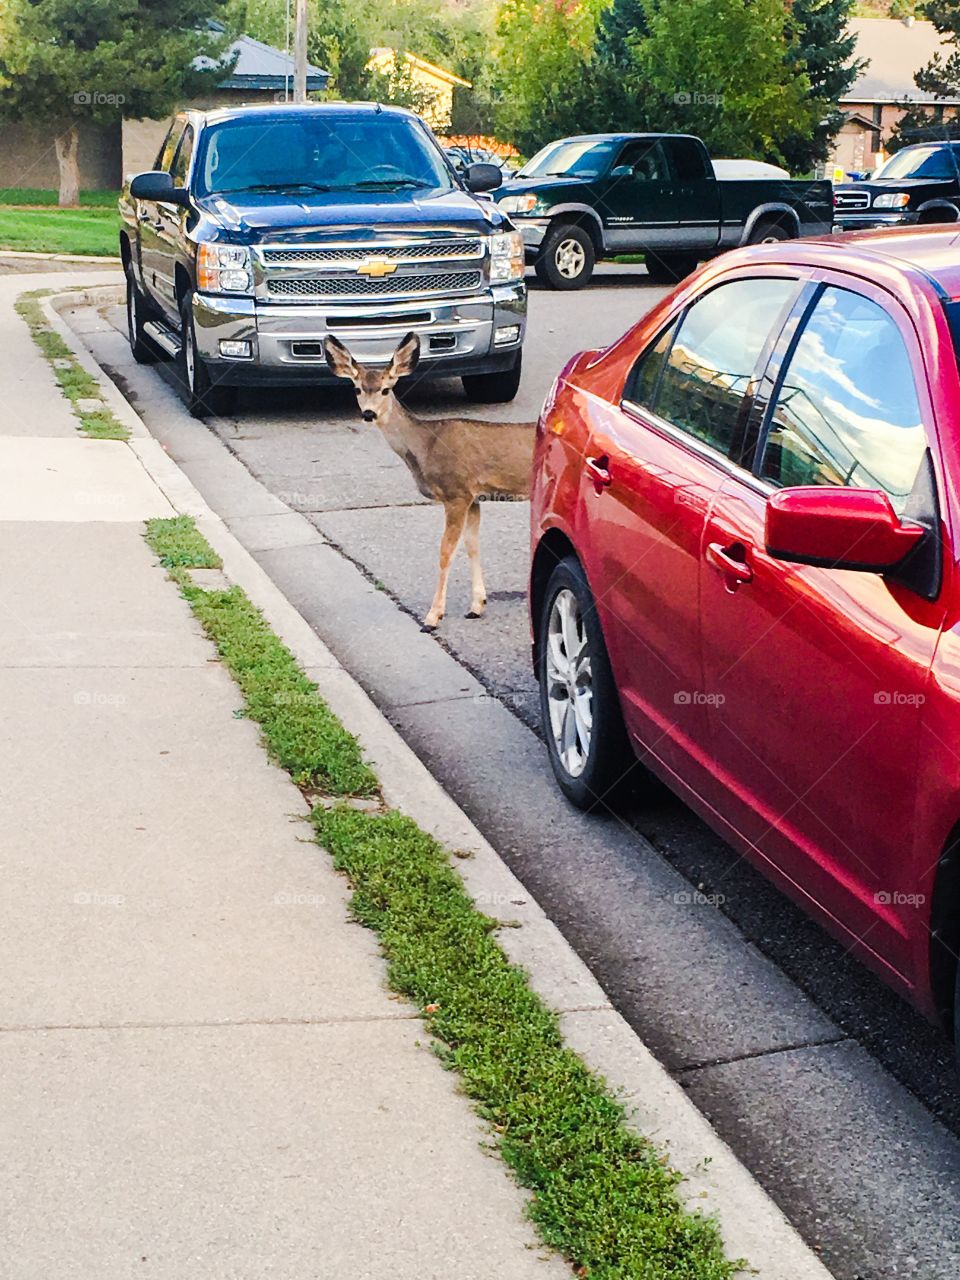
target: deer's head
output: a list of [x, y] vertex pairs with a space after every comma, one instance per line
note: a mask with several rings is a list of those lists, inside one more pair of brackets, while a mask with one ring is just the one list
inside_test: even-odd
[[329, 367], [339, 377], [350, 380], [354, 388], [361, 417], [365, 422], [383, 424], [393, 405], [393, 393], [399, 378], [411, 375], [418, 363], [420, 354], [420, 339], [414, 332], [403, 337], [387, 367], [375, 368], [360, 366], [343, 343], [330, 335], [324, 339], [324, 349]]

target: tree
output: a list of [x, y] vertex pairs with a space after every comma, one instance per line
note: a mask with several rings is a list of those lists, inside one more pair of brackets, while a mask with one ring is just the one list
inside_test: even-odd
[[647, 96], [650, 114], [662, 130], [695, 133], [702, 137], [713, 154], [784, 162], [782, 139], [814, 132], [820, 120], [821, 104], [812, 98], [810, 82], [797, 55], [797, 44], [782, 0], [650, 0], [645, 9], [649, 35], [635, 42], [635, 68], [631, 77], [631, 89]]
[[[208, 23], [224, 0], [44, 0], [7, 0], [0, 11], [0, 118], [47, 125], [54, 135], [59, 168], [59, 204], [72, 205], [79, 201], [78, 145], [81, 120], [110, 123], [120, 118], [153, 118], [165, 116], [182, 98], [211, 89], [228, 68], [222, 57], [231, 37], [221, 28]], [[195, 58], [208, 58], [207, 70], [196, 70]]]
[[854, 82], [865, 65], [863, 59], [855, 59], [856, 37], [847, 30], [856, 0], [793, 0], [791, 15], [796, 31], [796, 42], [788, 56], [792, 67], [806, 72], [813, 100], [820, 104], [821, 118], [812, 132], [788, 134], [782, 141], [781, 150], [788, 165], [794, 172], [804, 172], [827, 159], [831, 142], [842, 126], [844, 117], [837, 104]]
[[[936, 99], [947, 100], [960, 97], [960, 0], [930, 0], [918, 8], [919, 15], [932, 22], [947, 49], [946, 54], [937, 52], [928, 64], [917, 72], [914, 78], [918, 88]], [[905, 110], [886, 146], [891, 152], [920, 141], [954, 140], [960, 137], [960, 121], [955, 117], [944, 119], [944, 101], [927, 106], [916, 102], [908, 101], [900, 104]]]

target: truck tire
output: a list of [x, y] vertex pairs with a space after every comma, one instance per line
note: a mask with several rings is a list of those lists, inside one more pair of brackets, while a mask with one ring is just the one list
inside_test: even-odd
[[157, 361], [158, 353], [144, 330], [146, 304], [143, 295], [136, 284], [133, 275], [132, 270], [128, 270], [126, 281], [126, 308], [129, 345], [134, 359], [139, 364], [149, 364]]
[[592, 277], [596, 259], [596, 253], [592, 239], [588, 231], [576, 225], [558, 224], [548, 230], [535, 263], [535, 271], [540, 281], [548, 288], [567, 291], [580, 289], [586, 286]]
[[464, 375], [462, 381], [465, 394], [470, 401], [476, 403], [505, 403], [513, 400], [519, 389], [522, 373], [522, 356], [518, 354], [515, 364], [511, 369], [484, 374]]
[[794, 238], [785, 226], [776, 221], [768, 219], [760, 219], [753, 229], [747, 243], [751, 244], [776, 243]]
[[206, 363], [199, 354], [195, 332], [192, 302], [193, 290], [187, 292], [181, 302], [180, 310], [181, 324], [181, 344], [178, 363], [185, 404], [192, 416], [201, 419], [210, 416], [219, 416], [229, 412], [235, 402], [236, 388], [213, 382]]
[[644, 263], [652, 283], [663, 285], [677, 283], [695, 270], [699, 260], [692, 254], [662, 254], [653, 252], [645, 254]]

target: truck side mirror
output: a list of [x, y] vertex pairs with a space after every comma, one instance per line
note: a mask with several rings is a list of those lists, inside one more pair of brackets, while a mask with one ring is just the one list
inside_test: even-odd
[[131, 197], [142, 200], [161, 202], [184, 206], [188, 205], [188, 195], [184, 188], [174, 186], [171, 175], [163, 171], [148, 171], [137, 175], [132, 180], [130, 186]]
[[503, 182], [503, 175], [501, 169], [496, 165], [485, 163], [474, 163], [465, 168], [463, 176], [467, 189], [474, 193], [488, 192], [499, 188]]

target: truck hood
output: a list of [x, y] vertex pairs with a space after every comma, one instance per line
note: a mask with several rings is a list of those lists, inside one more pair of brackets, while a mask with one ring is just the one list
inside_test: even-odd
[[585, 192], [589, 194], [594, 179], [570, 177], [536, 177], [532, 178], [518, 178], [505, 183], [494, 192], [494, 199], [499, 203], [504, 197], [530, 193], [536, 195], [541, 202], [548, 205], [558, 203], [564, 200], [583, 200]]
[[342, 235], [345, 231], [372, 239], [387, 238], [400, 232], [428, 234], [439, 230], [478, 235], [498, 230], [504, 223], [504, 217], [492, 202], [482, 201], [463, 190], [445, 192], [412, 193], [408, 191], [381, 193], [334, 192], [309, 195], [287, 195], [247, 193], [228, 196], [215, 194], [197, 199], [197, 207], [207, 219], [248, 243], [258, 243], [261, 239], [295, 241], [331, 233]]

